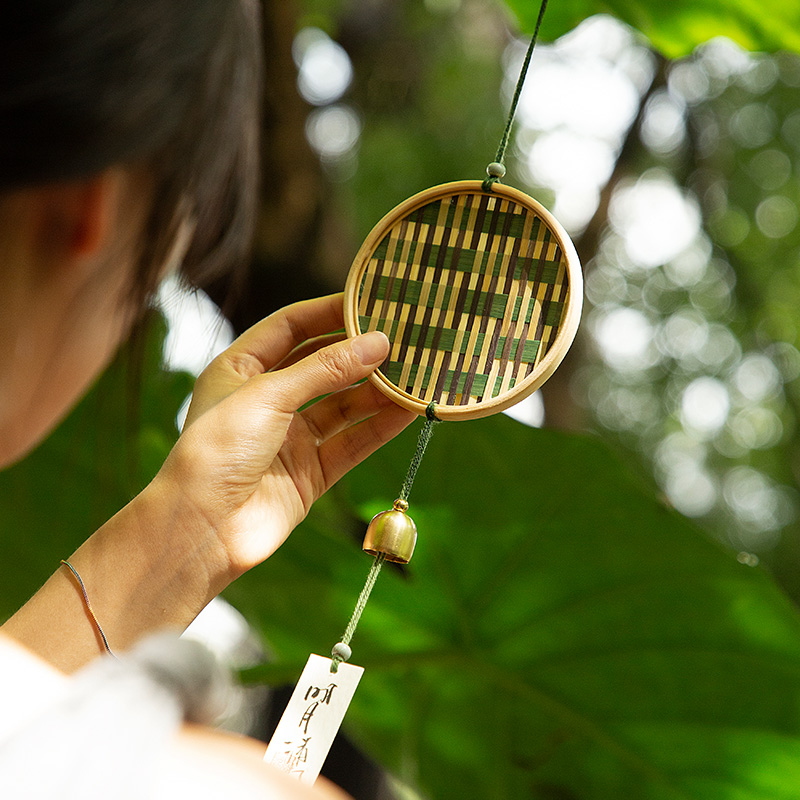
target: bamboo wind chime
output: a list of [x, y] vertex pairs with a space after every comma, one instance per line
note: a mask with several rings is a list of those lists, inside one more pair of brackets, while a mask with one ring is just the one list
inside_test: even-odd
[[547, 2], [543, 0], [533, 37], [524, 60], [500, 146], [484, 180], [456, 181], [424, 190], [393, 209], [373, 228], [355, 257], [345, 287], [345, 325], [348, 336], [379, 330], [390, 340], [390, 355], [369, 380], [397, 404], [426, 418], [408, 472], [392, 508], [375, 516], [368, 526], [362, 549], [375, 557], [352, 617], [329, 660], [312, 655], [264, 757], [309, 784], [315, 779], [364, 669], [346, 663], [351, 657], [350, 642], [384, 562], [409, 563], [416, 545], [417, 529], [408, 513], [410, 489], [436, 423], [475, 419], [501, 412], [533, 393], [552, 375], [566, 354], [576, 334], [582, 308], [582, 274], [576, 250], [560, 223], [535, 199], [499, 182], [505, 175], [504, 157], [517, 105]]

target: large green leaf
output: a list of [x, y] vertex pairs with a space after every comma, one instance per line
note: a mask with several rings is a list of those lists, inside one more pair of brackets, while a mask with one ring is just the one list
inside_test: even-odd
[[[526, 429], [506, 418], [442, 426], [433, 440], [412, 497], [412, 513], [421, 532], [416, 554], [408, 570], [385, 569], [354, 640], [354, 661], [368, 667], [347, 721], [366, 750], [432, 798], [737, 798], [795, 798], [800, 780], [800, 619], [764, 574], [736, 562], [670, 509], [661, 506], [604, 445], [590, 438]], [[344, 626], [369, 564], [354, 542], [349, 507], [359, 508], [363, 520], [391, 503], [414, 444], [408, 433], [354, 473], [269, 562], [232, 586], [227, 595], [265, 631], [278, 658], [261, 676], [291, 681], [310, 650], [325, 653]]]
[[[542, 36], [551, 40], [566, 33], [586, 18], [599, 13], [612, 14], [646, 35], [655, 47], [665, 55], [674, 58], [687, 55], [697, 46], [715, 37], [726, 36], [748, 50], [772, 52], [782, 50], [800, 52], [800, 3], [783, 0], [766, 0], [756, 3], [746, 0], [729, 0], [723, 3], [712, 0], [674, 0], [668, 3], [661, 0], [608, 0], [600, 4], [589, 0], [555, 0], [549, 4], [542, 27]], [[534, 0], [505, 0], [518, 18], [522, 31], [533, 32], [540, 4]]]

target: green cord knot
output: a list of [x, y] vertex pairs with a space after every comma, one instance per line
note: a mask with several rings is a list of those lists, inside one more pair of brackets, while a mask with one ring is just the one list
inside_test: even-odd
[[436, 404], [433, 400], [426, 408], [426, 416], [427, 420], [434, 422], [441, 422], [442, 420], [437, 417], [435, 412], [436, 408]]

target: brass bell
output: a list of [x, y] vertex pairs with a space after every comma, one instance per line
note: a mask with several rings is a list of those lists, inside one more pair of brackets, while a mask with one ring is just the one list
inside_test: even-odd
[[388, 561], [405, 564], [409, 563], [413, 553], [417, 536], [416, 524], [406, 513], [409, 504], [404, 500], [398, 498], [393, 505], [393, 509], [379, 513], [369, 523], [362, 547], [364, 551], [372, 555], [383, 554]]

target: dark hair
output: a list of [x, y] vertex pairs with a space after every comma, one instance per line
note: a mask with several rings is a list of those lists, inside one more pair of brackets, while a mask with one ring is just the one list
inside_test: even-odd
[[257, 0], [25, 0], [5, 5], [0, 26], [0, 192], [27, 186], [87, 177], [113, 165], [145, 166], [152, 177], [154, 193], [144, 232], [134, 290], [141, 304], [153, 289], [182, 222], [189, 216], [195, 225], [182, 273], [197, 286], [243, 258], [254, 226], [257, 176], [260, 66], [260, 20]]

